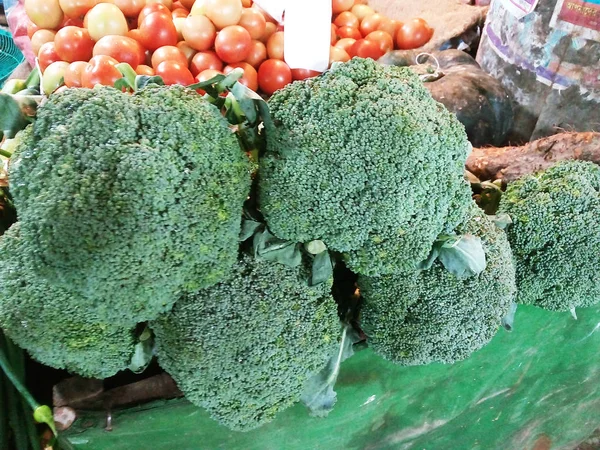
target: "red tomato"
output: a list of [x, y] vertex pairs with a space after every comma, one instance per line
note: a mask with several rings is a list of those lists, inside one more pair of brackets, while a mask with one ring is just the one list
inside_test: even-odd
[[338, 14], [344, 11], [347, 11], [351, 9], [354, 4], [354, 0], [332, 0], [332, 14]]
[[267, 42], [266, 46], [268, 58], [275, 59], [284, 60], [284, 31], [278, 31], [271, 36]]
[[139, 13], [138, 18], [138, 29], [140, 26], [144, 19], [149, 15], [156, 12], [161, 12], [166, 14], [171, 15], [171, 11], [163, 5], [159, 3], [151, 3], [143, 7]]
[[113, 86], [116, 81], [123, 76], [115, 66], [120, 62], [110, 56], [102, 55], [92, 57], [92, 58], [82, 73], [81, 79], [82, 87], [87, 88], [92, 88], [96, 85]]
[[171, 13], [173, 19], [180, 18], [185, 18], [189, 16], [189, 12], [187, 9], [181, 8], [176, 8], [178, 9], [174, 9]]
[[394, 26], [394, 32], [392, 35], [392, 36], [395, 40], [395, 37], [399, 29], [402, 27], [403, 23], [397, 20], [392, 19], [391, 21], [393, 26]]
[[319, 75], [320, 75], [321, 72], [316, 71], [307, 69], [291, 69], [292, 76], [293, 80], [302, 80], [313, 77]]
[[217, 35], [215, 41], [215, 50], [220, 59], [227, 63], [243, 62], [248, 55], [250, 51], [252, 40], [247, 30], [237, 24], [223, 28]]
[[337, 41], [338, 38], [337, 33], [337, 27], [333, 24], [331, 24], [330, 44], [330, 45], [334, 45]]
[[81, 28], [85, 28], [84, 20], [81, 18], [69, 18], [67, 16], [59, 28], [63, 28], [69, 26], [75, 26]]
[[73, 18], [78, 18], [83, 16], [92, 8], [97, 4], [97, 0], [59, 0], [60, 7], [66, 16]]
[[268, 59], [261, 64], [258, 71], [258, 83], [260, 88], [265, 94], [270, 95], [282, 88], [286, 85], [292, 82], [292, 75], [291, 70], [285, 62], [275, 59]]
[[360, 31], [362, 34], [362, 36], [366, 36], [372, 32], [378, 30], [385, 31], [391, 35], [394, 33], [394, 29], [395, 27], [391, 20], [381, 14], [375, 13], [364, 18], [361, 22], [360, 27]]
[[348, 52], [350, 48], [356, 41], [356, 39], [350, 38], [343, 38], [338, 41], [334, 46], [342, 49], [347, 52]]
[[26, 13], [30, 20], [40, 28], [51, 29], [55, 29], [59, 27], [63, 20], [64, 15], [62, 10], [60, 7], [58, 0], [26, 0], [23, 5]]
[[188, 69], [187, 66], [174, 61], [162, 61], [155, 69], [155, 74], [163, 79], [164, 83], [168, 85], [178, 84], [180, 85], [187, 86], [194, 83], [194, 78]]
[[377, 30], [367, 35], [365, 39], [373, 42], [377, 43], [380, 49], [384, 54], [394, 49], [394, 41], [391, 35], [385, 32], [386, 31]]
[[242, 6], [246, 8], [248, 8], [252, 6], [253, 2], [252, 0], [242, 0]]
[[195, 0], [180, 0], [180, 2], [184, 8], [188, 9], [189, 10], [191, 9], [195, 2]]
[[146, 4], [146, 0], [102, 0], [103, 2], [115, 4], [123, 13], [127, 17], [137, 17]]
[[260, 12], [255, 9], [251, 8], [244, 8], [240, 20], [238, 24], [244, 28], [248, 31], [252, 39], [259, 39], [264, 35], [266, 27], [266, 21], [264, 17]]
[[206, 16], [200, 15], [186, 17], [182, 27], [182, 34], [185, 41], [188, 45], [196, 50], [201, 51], [208, 50], [213, 47], [216, 35], [216, 29], [214, 25]]
[[232, 71], [237, 68], [243, 69], [244, 73], [242, 77], [238, 81], [242, 84], [246, 86], [253, 91], [257, 91], [258, 87], [257, 76], [257, 71], [250, 64], [243, 62], [235, 63], [228, 65], [223, 69], [223, 73], [226, 75]]
[[51, 63], [61, 61], [60, 57], [56, 51], [54, 42], [49, 42], [41, 45], [38, 55], [38, 61], [41, 73], [42, 71], [42, 74], [45, 70]]
[[164, 46], [157, 49], [152, 55], [151, 59], [152, 67], [156, 69], [159, 64], [164, 61], [173, 61], [177, 62], [186, 68], [188, 66], [188, 62], [187, 58], [179, 48], [175, 46]]
[[172, 9], [173, 1], [171, 0], [146, 0], [146, 3], [147, 5], [156, 3], [161, 4], [168, 8], [170, 10]]
[[196, 82], [201, 82], [209, 80], [220, 74], [223, 74], [223, 72], [219, 70], [211, 69], [207, 69], [198, 74], [195, 78]]
[[348, 54], [352, 57], [357, 56], [363, 58], [371, 58], [376, 60], [380, 58], [384, 53], [377, 42], [371, 41], [364, 39], [360, 39], [355, 42], [350, 48]]
[[77, 87], [82, 87], [82, 74], [88, 64], [86, 61], [77, 61], [70, 64], [66, 70], [64, 76], [64, 83], [68, 88]]
[[361, 33], [358, 28], [346, 27], [340, 27], [337, 31], [337, 35], [341, 38], [343, 38], [361, 39], [362, 37]]
[[42, 28], [39, 27], [30, 20], [29, 21], [27, 24], [27, 34], [30, 39], [33, 37], [34, 33]]
[[56, 52], [62, 60], [67, 62], [82, 61], [88, 61], [92, 56], [92, 52], [94, 45], [94, 43], [87, 29], [70, 26], [66, 27], [61, 29], [57, 32], [54, 40]]
[[256, 70], [260, 65], [261, 63], [267, 59], [267, 50], [265, 44], [257, 40], [252, 41], [250, 50], [248, 55], [244, 61], [252, 65]]
[[177, 31], [170, 15], [158, 12], [150, 14], [144, 18], [139, 28], [141, 34], [142, 44], [148, 50], [153, 51], [163, 46], [169, 45], [176, 46], [178, 39]]
[[34, 55], [37, 55], [42, 45], [48, 42], [53, 42], [56, 35], [56, 32], [52, 30], [38, 29], [33, 35], [30, 39], [31, 39], [31, 47]]
[[428, 25], [426, 21], [420, 18], [416, 18], [403, 24], [398, 30], [396, 34], [396, 46], [400, 49], [411, 49], [420, 47], [426, 44], [432, 37], [434, 30]]
[[155, 75], [154, 70], [150, 67], [146, 65], [140, 64], [135, 69], [136, 74], [140, 75], [153, 76]]
[[359, 28], [359, 20], [352, 12], [348, 11], [344, 11], [338, 15], [335, 19], [333, 23], [338, 27], [344, 27]]
[[263, 35], [259, 40], [266, 44], [266, 43], [271, 36], [277, 31], [277, 26], [275, 23], [267, 21], [265, 28], [265, 31]]
[[330, 67], [333, 62], [345, 62], [350, 60], [350, 56], [349, 55], [346, 51], [341, 48], [333, 46], [331, 46], [330, 49], [329, 65]]
[[195, 54], [190, 64], [190, 71], [195, 78], [199, 73], [209, 69], [220, 71], [223, 69], [223, 62], [218, 58], [217, 54], [213, 51], [203, 51]]
[[97, 41], [93, 49], [93, 56], [102, 55], [109, 56], [115, 59], [119, 62], [124, 62], [129, 64], [134, 69], [140, 64], [144, 63], [146, 58], [144, 49], [141, 44], [132, 38], [125, 36], [110, 35], [104, 37]]

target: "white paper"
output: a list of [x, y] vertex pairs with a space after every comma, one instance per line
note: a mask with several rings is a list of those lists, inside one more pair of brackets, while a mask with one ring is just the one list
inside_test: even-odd
[[262, 9], [270, 15], [274, 19], [280, 23], [283, 23], [283, 14], [286, 7], [287, 1], [283, 0], [255, 0], [254, 3], [258, 5]]
[[292, 0], [287, 2], [285, 13], [284, 46], [284, 60], [292, 69], [299, 68], [313, 70], [322, 72], [328, 68], [329, 60], [331, 33], [331, 24], [332, 6], [331, 1], [317, 0], [310, 0], [296, 1]]

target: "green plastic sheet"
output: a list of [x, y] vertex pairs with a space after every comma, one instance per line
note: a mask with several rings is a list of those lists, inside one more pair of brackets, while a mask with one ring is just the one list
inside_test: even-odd
[[273, 422], [257, 430], [246, 433], [233, 432], [211, 420], [206, 413], [183, 400], [156, 402], [125, 410], [112, 412], [112, 431], [105, 431], [106, 413], [84, 413], [67, 433], [69, 440], [79, 449], [101, 450], [174, 449], [178, 450], [219, 449], [269, 450], [352, 449], [462, 449], [486, 450], [495, 449], [573, 449], [600, 425], [600, 307], [577, 310], [577, 321], [568, 313], [549, 312], [533, 307], [519, 306], [513, 332], [500, 331], [490, 344], [467, 360], [451, 365], [432, 365], [421, 367], [402, 367], [386, 362], [367, 349], [359, 352], [343, 364], [337, 386], [338, 402], [333, 412], [325, 419], [309, 417], [304, 407], [299, 404], [283, 413]]

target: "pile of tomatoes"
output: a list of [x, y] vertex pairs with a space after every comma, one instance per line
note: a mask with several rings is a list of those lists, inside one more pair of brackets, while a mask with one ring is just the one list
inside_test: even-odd
[[[51, 91], [63, 81], [67, 87], [92, 87], [97, 84], [112, 85], [123, 76], [116, 65], [127, 62], [139, 75], [160, 75], [166, 84], [189, 85], [241, 67], [244, 73], [240, 81], [251, 89], [269, 95], [292, 81], [318, 75], [314, 71], [290, 68], [284, 61], [284, 28], [249, 0], [25, 0], [25, 9], [30, 20], [29, 35], [43, 75], [46, 91]], [[421, 46], [430, 39], [433, 32], [421, 18], [403, 24], [376, 13], [362, 0], [332, 0], [333, 15], [331, 29], [330, 62], [348, 60], [354, 56], [378, 58], [393, 48], [413, 48]]]

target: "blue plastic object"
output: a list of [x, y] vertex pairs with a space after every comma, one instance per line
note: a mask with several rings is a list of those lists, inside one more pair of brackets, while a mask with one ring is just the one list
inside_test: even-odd
[[4, 30], [0, 30], [0, 86], [2, 86], [7, 79], [20, 63], [24, 61], [24, 56], [17, 46], [16, 46], [10, 33]]

